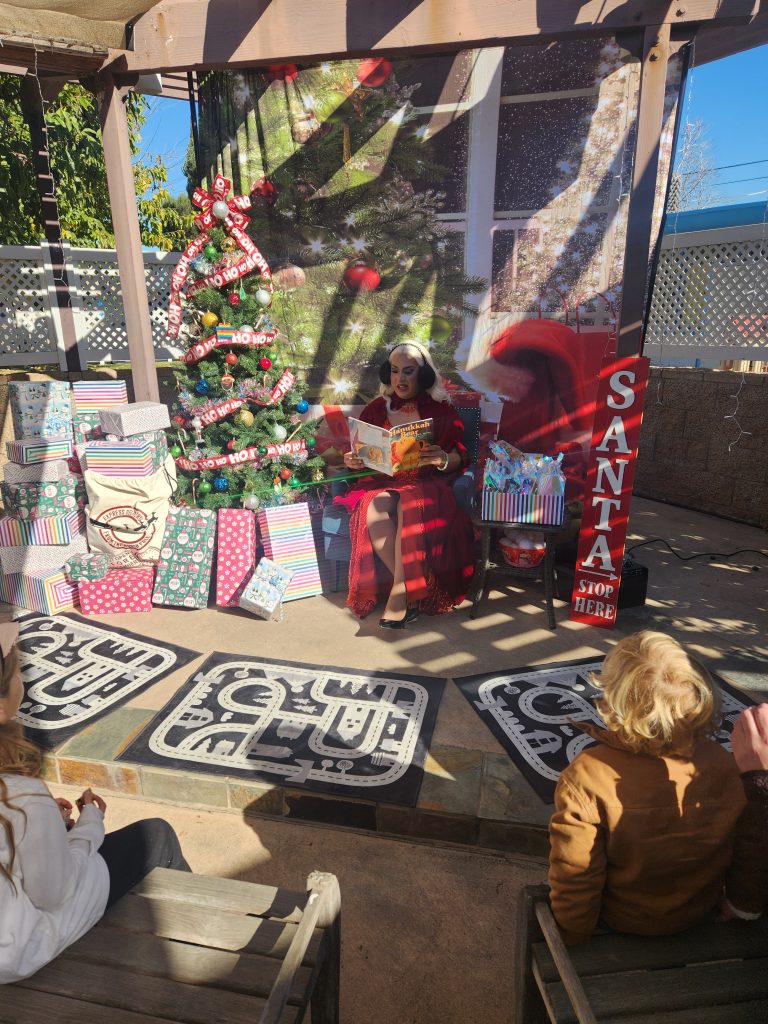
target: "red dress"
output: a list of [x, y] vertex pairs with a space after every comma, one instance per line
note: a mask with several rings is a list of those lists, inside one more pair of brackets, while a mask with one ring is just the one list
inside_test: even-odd
[[[375, 556], [367, 530], [368, 508], [374, 497], [384, 491], [397, 492], [402, 508], [403, 523], [401, 549], [408, 606], [417, 605], [428, 614], [442, 613], [461, 603], [466, 595], [473, 573], [473, 532], [470, 516], [456, 505], [452, 488], [456, 474], [442, 474], [432, 465], [389, 478], [381, 475], [359, 481], [353, 490], [334, 501], [350, 509], [351, 556], [347, 604], [358, 617], [363, 618], [390, 592], [391, 581], [385, 569]], [[449, 402], [436, 402], [425, 392], [417, 400], [419, 418], [431, 417], [434, 422], [434, 443], [447, 452], [457, 450], [466, 465], [467, 451], [463, 444], [463, 423]], [[389, 429], [386, 401], [380, 396], [366, 407], [358, 418]]]

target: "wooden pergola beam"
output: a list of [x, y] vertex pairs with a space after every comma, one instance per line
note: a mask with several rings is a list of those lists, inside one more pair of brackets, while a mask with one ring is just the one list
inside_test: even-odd
[[642, 29], [649, 25], [691, 26], [703, 24], [746, 24], [762, 7], [760, 0], [678, 0], [587, 0], [577, 3], [564, 0], [479, 0], [325, 0], [320, 6], [316, 0], [205, 0], [164, 0], [133, 24], [133, 50], [113, 53], [106, 65], [113, 74], [252, 66], [282, 61], [311, 62], [335, 57], [455, 50], [514, 42], [538, 41]]

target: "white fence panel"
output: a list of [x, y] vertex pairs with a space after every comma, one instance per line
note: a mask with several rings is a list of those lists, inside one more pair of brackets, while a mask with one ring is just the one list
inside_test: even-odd
[[0, 367], [17, 367], [38, 364], [59, 364], [59, 355], [53, 322], [49, 310], [48, 289], [45, 272], [47, 249], [36, 246], [0, 246]]

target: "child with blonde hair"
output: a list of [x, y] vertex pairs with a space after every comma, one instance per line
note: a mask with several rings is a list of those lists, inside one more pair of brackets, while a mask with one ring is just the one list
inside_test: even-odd
[[657, 632], [645, 631], [623, 638], [606, 658], [599, 679], [593, 680], [603, 693], [596, 703], [607, 728], [579, 725], [599, 743], [582, 751], [562, 774], [556, 788], [554, 813], [550, 822], [550, 879], [552, 911], [568, 944], [585, 940], [600, 921], [614, 929], [644, 935], [675, 933], [703, 921], [716, 909], [733, 856], [735, 829], [746, 800], [734, 758], [710, 737], [719, 728], [720, 696], [707, 671], [672, 638]]
[[161, 819], [141, 820], [105, 836], [104, 823], [105, 802], [88, 788], [78, 800], [79, 818], [72, 821], [73, 806], [67, 799], [54, 799], [39, 776], [41, 760], [38, 750], [24, 735], [20, 724], [14, 721], [24, 694], [17, 646], [18, 626], [0, 622], [0, 984], [15, 982], [33, 974], [79, 938], [100, 919], [106, 909], [157, 865], [189, 871], [173, 828]]

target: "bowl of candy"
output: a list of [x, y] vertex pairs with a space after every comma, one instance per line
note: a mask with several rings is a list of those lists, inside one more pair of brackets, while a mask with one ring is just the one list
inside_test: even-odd
[[502, 557], [507, 564], [516, 568], [535, 568], [542, 562], [546, 549], [546, 543], [540, 535], [527, 534], [521, 531], [510, 531], [499, 539], [499, 547]]

